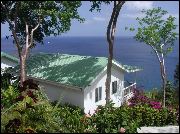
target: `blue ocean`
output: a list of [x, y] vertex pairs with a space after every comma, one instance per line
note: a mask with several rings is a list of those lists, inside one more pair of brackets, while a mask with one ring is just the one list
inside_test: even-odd
[[[150, 47], [142, 43], [137, 42], [131, 37], [116, 37], [114, 47], [114, 58], [121, 63], [124, 64], [141, 67], [143, 70], [139, 72], [135, 73], [130, 73], [125, 75], [125, 80], [132, 81], [136, 80], [138, 87], [144, 88], [146, 90], [150, 90], [153, 88], [160, 88], [161, 86], [160, 68], [158, 60], [154, 53], [152, 51]], [[39, 44], [31, 50], [32, 54], [40, 52], [53, 53], [58, 53], [71, 54], [80, 55], [104, 57], [108, 57], [108, 45], [107, 41], [105, 37], [49, 37], [44, 39], [44, 44]], [[165, 59], [166, 68], [167, 74], [169, 80], [173, 81], [173, 77], [175, 68], [179, 61], [179, 37], [175, 44], [174, 49]], [[3, 38], [1, 40], [1, 51], [3, 51], [13, 55], [17, 55], [17, 51], [14, 44], [12, 44], [12, 40]]]

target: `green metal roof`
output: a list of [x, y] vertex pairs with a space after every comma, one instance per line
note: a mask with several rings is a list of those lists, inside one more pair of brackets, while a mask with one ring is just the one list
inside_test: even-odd
[[1, 57], [5, 57], [9, 59], [18, 63], [20, 61], [15, 57], [10, 55], [4, 52], [1, 52]]
[[[81, 87], [83, 88], [89, 85], [96, 77], [106, 66], [108, 61], [106, 57], [101, 57], [81, 56], [77, 55], [59, 54], [54, 54], [40, 53], [30, 57], [27, 61], [26, 67], [27, 75], [33, 77], [51, 81], [55, 82], [72, 86]], [[19, 67], [20, 66], [16, 66], [14, 71], [18, 73]]]
[[136, 72], [139, 71], [144, 70], [142, 68], [135, 66], [133, 66], [122, 64], [119, 62], [115, 60], [114, 60], [120, 67], [121, 68], [127, 72], [128, 73]]

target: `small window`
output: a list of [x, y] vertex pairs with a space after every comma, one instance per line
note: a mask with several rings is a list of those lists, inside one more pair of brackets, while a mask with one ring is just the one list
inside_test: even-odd
[[115, 82], [112, 82], [112, 94], [116, 93], [117, 91], [117, 81], [113, 81]]
[[95, 102], [97, 102], [102, 99], [102, 87], [98, 87], [100, 88], [96, 88], [95, 91]]

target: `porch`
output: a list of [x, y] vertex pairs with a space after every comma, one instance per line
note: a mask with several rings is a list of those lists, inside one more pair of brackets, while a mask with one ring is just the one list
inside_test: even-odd
[[133, 89], [136, 88], [136, 82], [130, 82], [124, 81], [124, 88], [122, 92], [122, 103], [124, 103], [133, 96]]

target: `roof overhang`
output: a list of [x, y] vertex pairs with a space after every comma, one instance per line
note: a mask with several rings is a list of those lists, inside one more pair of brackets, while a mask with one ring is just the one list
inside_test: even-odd
[[20, 61], [15, 57], [13, 56], [3, 52], [1, 52], [1, 58], [4, 57], [14, 62], [18, 63]]
[[27, 78], [34, 79], [36, 81], [44, 82], [45, 83], [54, 85], [60, 87], [71, 89], [81, 91], [83, 90], [83, 88], [69, 85], [64, 84], [51, 81], [43, 79], [33, 77], [29, 76], [27, 76]]
[[116, 66], [125, 72], [130, 73], [137, 72], [143, 70], [143, 69], [136, 66], [123, 65], [117, 61], [115, 60], [112, 61], [113, 65], [115, 65]]

